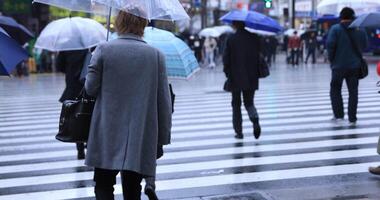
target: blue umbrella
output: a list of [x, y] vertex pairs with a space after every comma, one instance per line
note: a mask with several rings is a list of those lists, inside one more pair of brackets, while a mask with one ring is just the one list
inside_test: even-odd
[[9, 35], [20, 44], [23, 45], [27, 42], [34, 37], [33, 33], [32, 33], [22, 25], [16, 22], [13, 18], [2, 16], [0, 16], [0, 27], [4, 29], [8, 34]]
[[195, 57], [193, 52], [187, 45], [187, 44], [170, 32], [163, 30], [150, 27], [146, 27], [144, 34], [144, 40], [149, 44], [157, 48], [163, 52], [166, 58], [166, 66], [167, 72], [170, 77], [184, 78], [188, 78], [192, 75], [199, 70], [199, 65]]
[[277, 21], [267, 16], [257, 12], [253, 11], [242, 11], [236, 10], [228, 12], [228, 13], [219, 19], [222, 21], [230, 24], [234, 21], [244, 21], [247, 27], [252, 29], [265, 31], [274, 32], [281, 32], [283, 29]]
[[334, 15], [322, 15], [324, 16], [320, 16], [316, 18], [314, 18], [317, 22], [321, 23], [328, 22], [337, 22], [339, 21], [339, 17], [338, 17]]
[[19, 63], [28, 58], [28, 55], [26, 51], [13, 39], [1, 31], [0, 32], [0, 75], [4, 75], [9, 76], [11, 71], [13, 71]]
[[373, 12], [375, 13], [370, 13], [364, 14], [359, 17], [355, 20], [354, 20], [350, 26], [350, 27], [361, 28], [380, 28], [380, 12]]

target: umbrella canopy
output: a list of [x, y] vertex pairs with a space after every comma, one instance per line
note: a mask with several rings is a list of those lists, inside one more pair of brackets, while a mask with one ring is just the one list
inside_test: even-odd
[[317, 8], [318, 14], [323, 15], [329, 14], [332, 15], [338, 15], [342, 9], [342, 8], [346, 7], [350, 7], [355, 10], [356, 15], [360, 15], [372, 12], [380, 11], [380, 1], [378, 0], [323, 0], [318, 4]]
[[376, 13], [371, 13], [365, 14], [359, 17], [355, 20], [354, 20], [350, 26], [350, 27], [361, 28], [380, 28], [380, 12], [374, 12]]
[[198, 33], [199, 36], [204, 37], [219, 37], [222, 33], [217, 30], [213, 28], [206, 28], [202, 30]]
[[7, 32], [8, 36], [9, 35], [20, 44], [23, 45], [34, 37], [34, 34], [32, 33], [26, 28], [22, 25], [18, 23], [12, 18], [4, 16], [0, 16], [0, 27]]
[[8, 33], [3, 29], [0, 27], [0, 32], [10, 37]]
[[290, 36], [294, 35], [294, 31], [297, 31], [297, 35], [300, 36], [304, 34], [305, 32], [305, 30], [299, 30], [293, 29], [289, 29], [287, 30], [282, 34], [289, 36]]
[[257, 30], [249, 28], [246, 27], [245, 29], [250, 32], [253, 33], [264, 36], [273, 36], [277, 34], [273, 32], [272, 32]]
[[247, 27], [252, 29], [265, 31], [274, 32], [281, 32], [283, 29], [276, 20], [273, 19], [267, 16], [257, 12], [251, 11], [247, 11], [233, 10], [235, 11], [231, 11], [219, 19], [227, 23], [231, 23], [234, 21], [243, 21]]
[[67, 18], [54, 21], [48, 24], [44, 30], [41, 33], [37, 40], [35, 47], [52, 51], [61, 51], [76, 50], [87, 49], [95, 46], [101, 42], [106, 41], [107, 34], [107, 30], [99, 23], [94, 20], [85, 18], [77, 17]]
[[161, 50], [164, 54], [166, 58], [166, 67], [168, 76], [173, 77], [184, 78], [188, 78], [192, 75], [199, 70], [199, 65], [193, 53], [189, 47], [180, 39], [170, 32], [163, 30], [151, 27], [146, 27], [144, 35], [144, 40], [149, 44]]
[[314, 19], [320, 23], [329, 22], [337, 22], [339, 21], [339, 17], [335, 16], [337, 15], [332, 15], [329, 14], [321, 16], [314, 18]]
[[230, 33], [234, 33], [235, 32], [233, 28], [231, 26], [225, 25], [221, 25], [223, 26], [216, 26], [212, 28], [214, 29], [221, 33], [222, 34]]
[[169, 20], [180, 20], [189, 19], [189, 17], [184, 9], [178, 0], [115, 0], [34, 0], [34, 2], [37, 2], [55, 6], [68, 9], [74, 11], [80, 11], [105, 15], [108, 15], [110, 8], [121, 10], [146, 19]]
[[219, 26], [209, 27], [202, 30], [198, 33], [199, 36], [204, 37], [219, 37], [223, 34], [229, 33], [233, 33], [234, 31], [232, 27], [227, 25], [222, 25], [224, 26]]
[[28, 58], [28, 55], [26, 51], [21, 47], [19, 43], [4, 33], [0, 31], [0, 76], [5, 75], [7, 76], [11, 74], [9, 73], [14, 70], [19, 63]]

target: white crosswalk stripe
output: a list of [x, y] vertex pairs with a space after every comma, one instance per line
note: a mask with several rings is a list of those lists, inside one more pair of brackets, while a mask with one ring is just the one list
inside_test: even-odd
[[[371, 89], [361, 90], [358, 114], [359, 121], [356, 128], [349, 127], [347, 122], [336, 124], [329, 121], [331, 114], [330, 100], [326, 89], [311, 91], [301, 89], [297, 91], [280, 90], [276, 93], [267, 94], [259, 92], [255, 100], [260, 116], [263, 133], [259, 141], [252, 137], [252, 128], [245, 111], [243, 111], [245, 140], [235, 140], [231, 120], [230, 96], [226, 93], [199, 93], [178, 95], [173, 118], [172, 144], [165, 147], [165, 155], [158, 161], [157, 174], [157, 190], [161, 195], [170, 194], [172, 199], [176, 199], [176, 194], [179, 190], [182, 196], [193, 197], [200, 188], [214, 188], [241, 185], [294, 180], [301, 181], [306, 178], [319, 179], [328, 176], [353, 175], [360, 176], [367, 171], [368, 166], [380, 164], [377, 160], [376, 145], [380, 130], [378, 94]], [[57, 94], [21, 98], [10, 97], [0, 99], [0, 200], [17, 199], [69, 199], [94, 197], [92, 179], [93, 173], [90, 168], [84, 166], [84, 162], [76, 160], [75, 145], [56, 141], [54, 137], [57, 131], [60, 106], [57, 102]], [[119, 183], [114, 190], [117, 195], [122, 193]], [[0, 87], [1, 93], [6, 90]]]

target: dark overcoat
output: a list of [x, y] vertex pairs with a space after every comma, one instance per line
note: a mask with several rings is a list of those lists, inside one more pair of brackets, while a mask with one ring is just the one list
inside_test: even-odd
[[230, 36], [227, 40], [223, 58], [224, 67], [224, 71], [227, 77], [230, 81], [232, 91], [247, 90], [257, 90], [259, 87], [259, 68], [258, 68], [260, 52], [260, 39], [258, 35], [249, 32], [245, 30], [239, 30]]
[[66, 87], [59, 101], [62, 102], [66, 100], [72, 100], [76, 98], [80, 93], [84, 85], [80, 80], [80, 76], [88, 50], [76, 50], [72, 51], [65, 51], [59, 52], [57, 59], [57, 66], [58, 70], [64, 73], [65, 73], [65, 77]]
[[86, 164], [90, 166], [104, 169], [133, 171], [146, 176], [154, 176], [156, 168], [157, 146], [170, 144], [171, 120], [172, 110], [164, 56], [160, 51], [150, 46], [137, 36], [133, 35], [123, 35], [118, 39], [99, 45], [96, 49], [89, 65], [89, 71], [86, 77], [85, 87], [88, 94], [97, 98], [92, 118], [90, 132], [87, 147]]

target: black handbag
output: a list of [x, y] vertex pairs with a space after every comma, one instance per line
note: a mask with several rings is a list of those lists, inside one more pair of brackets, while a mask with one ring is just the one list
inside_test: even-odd
[[350, 40], [351, 46], [352, 46], [355, 53], [360, 59], [360, 64], [358, 78], [361, 79], [366, 78], [364, 77], [368, 76], [368, 64], [366, 60], [364, 59], [362, 54], [357, 45], [351, 36], [346, 28], [342, 25], [341, 25], [342, 27], [345, 31]]
[[74, 100], [68, 100], [64, 101], [62, 106], [59, 123], [59, 131], [57, 135], [56, 134], [56, 139], [63, 142], [75, 143], [82, 142], [80, 143], [87, 142], [89, 134], [90, 127], [92, 114], [94, 107], [95, 103], [95, 99], [90, 97], [82, 90], [80, 96]]
[[260, 54], [259, 59], [259, 78], [265, 78], [269, 76], [270, 74], [268, 63], [266, 61], [264, 56]]
[[227, 92], [231, 92], [232, 90], [231, 86], [231, 82], [229, 78], [228, 77], [224, 84], [223, 89], [223, 90]]

